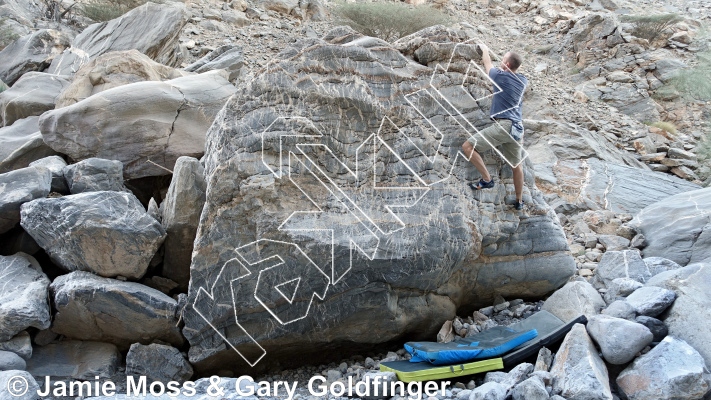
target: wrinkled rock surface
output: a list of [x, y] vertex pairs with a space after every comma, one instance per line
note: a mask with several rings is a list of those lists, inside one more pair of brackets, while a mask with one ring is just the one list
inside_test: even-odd
[[[235, 311], [242, 327], [267, 351], [266, 359], [289, 362], [288, 348], [298, 348], [301, 360], [354, 350], [365, 343], [383, 342], [408, 335], [431, 338], [458, 307], [488, 304], [497, 295], [542, 296], [561, 286], [572, 273], [573, 261], [558, 220], [534, 187], [530, 162], [526, 162], [526, 213], [515, 213], [507, 202], [513, 202], [511, 171], [494, 153], [484, 155], [498, 185], [486, 193], [473, 193], [466, 184], [480, 176], [458, 153], [467, 134], [432, 98], [437, 92], [424, 92], [434, 74], [439, 90], [454, 100], [466, 119], [483, 126], [489, 107], [486, 100], [473, 101], [490, 93], [490, 83], [474, 76], [466, 80], [467, 94], [460, 89], [469, 60], [480, 58], [473, 44], [460, 45], [452, 65], [446, 66], [459, 35], [434, 26], [404, 40], [401, 53], [380, 40], [364, 37], [346, 28], [337, 28], [322, 39], [309, 39], [284, 50], [271, 67], [240, 88], [218, 116], [208, 133], [204, 161], [208, 192], [195, 243], [184, 332], [190, 343], [189, 359], [199, 370], [228, 365], [235, 370], [249, 368], [239, 354], [225, 345], [221, 334], [242, 346], [247, 359], [256, 360], [263, 352], [235, 325]], [[230, 281], [237, 279], [240, 290], [233, 301]], [[285, 262], [275, 266], [264, 258], [278, 255]], [[420, 64], [404, 56], [421, 50]], [[428, 119], [444, 134], [441, 144]], [[426, 64], [441, 64], [447, 72], [437, 72]], [[235, 249], [246, 257], [247, 265], [235, 257]], [[397, 204], [409, 204], [390, 213], [388, 206]], [[400, 189], [374, 190], [376, 184]], [[216, 304], [237, 304], [234, 310]], [[369, 315], [366, 329], [362, 316]]]

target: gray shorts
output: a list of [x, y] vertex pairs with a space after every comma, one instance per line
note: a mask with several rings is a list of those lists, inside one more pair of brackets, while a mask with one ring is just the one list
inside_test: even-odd
[[511, 120], [505, 119], [498, 120], [468, 139], [467, 141], [474, 146], [475, 150], [480, 153], [495, 148], [498, 154], [504, 158], [510, 165], [514, 167], [519, 165], [522, 160], [523, 149], [520, 141], [516, 141], [510, 134], [512, 124]]

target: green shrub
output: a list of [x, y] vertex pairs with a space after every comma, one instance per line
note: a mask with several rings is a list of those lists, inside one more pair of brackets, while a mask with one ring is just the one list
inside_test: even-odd
[[661, 121], [659, 121], [649, 125], [663, 130], [675, 136], [678, 132], [676, 127], [673, 123]]
[[0, 19], [0, 50], [2, 49], [20, 37], [20, 36], [13, 32], [11, 28], [6, 25], [6, 20], [4, 19]]
[[696, 99], [706, 101], [711, 100], [711, 52], [707, 52], [699, 55], [698, 65], [689, 69], [681, 70], [678, 75], [671, 80], [671, 85], [677, 89], [680, 93], [686, 94]]
[[435, 25], [449, 25], [451, 21], [449, 16], [442, 12], [429, 6], [424, 5], [415, 7], [399, 2], [384, 1], [371, 3], [336, 3], [336, 13], [340, 18], [340, 22], [367, 36], [377, 37], [391, 42], [425, 28]]
[[682, 17], [676, 14], [659, 14], [657, 15], [647, 15], [625, 16], [621, 17], [622, 21], [633, 23], [635, 27], [632, 33], [635, 36], [640, 38], [647, 39], [651, 44], [664, 30], [678, 22], [683, 21]]

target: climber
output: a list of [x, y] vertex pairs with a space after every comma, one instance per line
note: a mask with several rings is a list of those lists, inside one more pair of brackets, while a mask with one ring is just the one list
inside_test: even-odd
[[500, 69], [495, 68], [491, 61], [488, 47], [484, 44], [479, 44], [482, 54], [482, 58], [485, 70], [494, 83], [494, 94], [491, 105], [490, 118], [494, 123], [467, 140], [462, 146], [464, 153], [480, 173], [482, 177], [478, 183], [469, 183], [470, 187], [474, 190], [494, 188], [494, 180], [490, 175], [479, 153], [496, 147], [499, 152], [512, 167], [516, 199], [515, 210], [523, 210], [523, 202], [522, 197], [524, 176], [522, 166], [522, 152], [521, 141], [523, 133], [522, 116], [522, 98], [528, 82], [523, 75], [516, 73], [522, 62], [521, 56], [513, 52], [507, 52], [501, 61]]

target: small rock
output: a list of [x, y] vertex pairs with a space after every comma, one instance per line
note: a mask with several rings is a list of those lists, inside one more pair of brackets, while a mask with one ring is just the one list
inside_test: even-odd
[[605, 309], [601, 313], [607, 316], [619, 318], [627, 320], [633, 320], [636, 316], [636, 312], [633, 306], [632, 306], [627, 302], [623, 300], [616, 300]]
[[605, 301], [609, 304], [613, 302], [620, 297], [627, 297], [636, 290], [644, 286], [643, 284], [633, 279], [625, 277], [626, 278], [617, 278], [613, 279], [607, 287], [608, 291], [606, 292], [604, 297]]
[[473, 389], [470, 395], [469, 400], [505, 400], [507, 391], [505, 386], [495, 382], [487, 382]]
[[645, 326], [652, 332], [653, 336], [653, 342], [659, 342], [663, 340], [668, 334], [668, 329], [664, 322], [652, 317], [644, 316], [640, 316], [636, 318], [636, 322]]
[[146, 376], [149, 383], [156, 381], [166, 383], [173, 381], [183, 382], [191, 378], [193, 373], [192, 367], [178, 349], [170, 346], [153, 343], [149, 345], [143, 345], [139, 343], [132, 344], [126, 357], [126, 374], [130, 376]]
[[551, 365], [553, 360], [553, 355], [551, 351], [546, 347], [542, 347], [539, 351], [535, 365], [534, 371], [549, 371]]
[[657, 287], [644, 287], [637, 290], [627, 297], [627, 302], [632, 305], [638, 314], [645, 316], [656, 317], [669, 307], [674, 301], [676, 297], [675, 293], [673, 291]]
[[[40, 389], [36, 381], [32, 375], [26, 371], [14, 370], [10, 370], [6, 371], [0, 371], [0, 398], [3, 400], [34, 400], [38, 399], [37, 392]], [[17, 380], [17, 377], [25, 379], [23, 380], [28, 382], [27, 386], [27, 390], [22, 396], [6, 395], [8, 385]]]
[[31, 167], [43, 167], [49, 169], [52, 177], [51, 191], [64, 194], [69, 192], [69, 190], [64, 175], [63, 169], [68, 165], [60, 156], [49, 156], [32, 162], [28, 165]]
[[599, 313], [605, 307], [605, 303], [600, 295], [589, 283], [585, 282], [576, 281], [567, 283], [564, 287], [553, 293], [544, 303], [541, 309], [551, 313], [565, 322], [572, 320], [581, 315], [591, 316]]
[[590, 317], [587, 326], [587, 330], [591, 337], [598, 344], [605, 359], [608, 363], [617, 365], [624, 364], [634, 359], [635, 355], [653, 341], [653, 335], [647, 327], [641, 324], [623, 319], [602, 315]]
[[653, 277], [663, 272], [674, 270], [681, 268], [681, 266], [675, 262], [671, 260], [665, 258], [659, 257], [648, 257], [643, 259]]
[[[26, 366], [26, 361], [18, 355], [12, 352], [0, 350], [0, 371], [15, 370], [25, 370]], [[5, 390], [5, 388], [1, 388], [0, 390]]]
[[620, 236], [612, 235], [601, 235], [597, 238], [603, 246], [606, 251], [619, 251], [629, 247], [630, 243], [630, 240]]
[[555, 393], [559, 393], [566, 398], [575, 398], [593, 400], [611, 400], [612, 396], [609, 381], [608, 371], [603, 360], [600, 357], [583, 324], [575, 324], [571, 330], [566, 336], [557, 353], [550, 372], [553, 377], [553, 389]]
[[63, 173], [70, 191], [73, 194], [88, 192], [105, 191], [125, 191], [123, 180], [123, 165], [120, 161], [95, 158], [89, 158], [74, 164], [68, 165], [64, 168]]
[[513, 400], [549, 400], [549, 395], [544, 384], [539, 377], [531, 377], [522, 382], [515, 387], [514, 388], [511, 394]]
[[23, 331], [18, 334], [9, 340], [4, 342], [0, 342], [0, 350], [4, 351], [8, 351], [16, 354], [26, 360], [32, 357], [32, 347], [30, 335], [27, 331]]
[[448, 343], [454, 340], [454, 336], [452, 324], [452, 321], [446, 321], [440, 330], [437, 335], [437, 342], [442, 343]]

